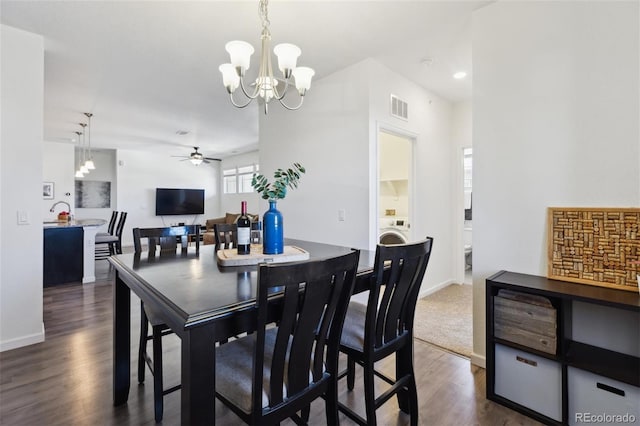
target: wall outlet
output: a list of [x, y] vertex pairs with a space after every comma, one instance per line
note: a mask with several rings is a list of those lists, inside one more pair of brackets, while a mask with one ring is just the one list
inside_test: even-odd
[[345, 210], [343, 209], [339, 209], [338, 212], [338, 221], [345, 221]]
[[20, 225], [26, 225], [30, 224], [28, 212], [23, 210], [18, 210], [17, 213], [17, 224]]

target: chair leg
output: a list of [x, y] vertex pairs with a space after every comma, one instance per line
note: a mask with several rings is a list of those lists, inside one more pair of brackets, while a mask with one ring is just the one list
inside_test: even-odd
[[141, 315], [141, 319], [140, 340], [139, 344], [138, 365], [138, 381], [140, 384], [144, 383], [145, 377], [146, 364], [145, 357], [147, 344], [148, 326], [148, 320], [144, 309], [144, 305], [142, 300], [140, 304]]
[[408, 385], [408, 389], [410, 410], [410, 422], [411, 426], [418, 426], [418, 406], [417, 389], [415, 380], [415, 376], [412, 374]]
[[354, 389], [355, 379], [355, 361], [353, 357], [352, 356], [348, 356], [347, 373], [347, 386], [349, 391], [352, 391]]
[[[310, 405], [301, 410], [300, 418], [306, 423], [308, 423], [310, 416]], [[329, 395], [328, 394], [327, 399], [329, 398]], [[330, 424], [334, 424], [332, 423], [327, 423]]]
[[[329, 387], [326, 394], [325, 401], [326, 419], [327, 425], [339, 425], [338, 407], [337, 394], [337, 380], [334, 380], [333, 383]], [[308, 424], [309, 416], [310, 406], [307, 406], [303, 412], [303, 414], [306, 413], [306, 417], [303, 417], [304, 422]]]
[[153, 360], [154, 394], [155, 420], [157, 422], [162, 421], [163, 415], [163, 384], [162, 349], [162, 331], [160, 327], [153, 327]]
[[[411, 345], [408, 345], [396, 352], [396, 380], [402, 377], [409, 376], [415, 390], [415, 378], [413, 368], [413, 349]], [[411, 406], [412, 402], [411, 400], [414, 396], [411, 391], [411, 385], [408, 390], [402, 389], [398, 390], [397, 394], [396, 394], [400, 410], [406, 413], [411, 413]]]
[[368, 426], [376, 426], [376, 416], [374, 380], [375, 379], [374, 364], [372, 360], [367, 360], [364, 364], [364, 369], [363, 373], [364, 377], [364, 391], [366, 414], [366, 422]]

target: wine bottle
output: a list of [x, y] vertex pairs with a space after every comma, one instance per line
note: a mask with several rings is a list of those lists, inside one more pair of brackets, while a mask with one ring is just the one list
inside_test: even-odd
[[250, 244], [251, 222], [247, 214], [247, 205], [246, 201], [241, 201], [241, 215], [237, 221], [237, 253], [240, 255], [246, 255], [250, 253]]

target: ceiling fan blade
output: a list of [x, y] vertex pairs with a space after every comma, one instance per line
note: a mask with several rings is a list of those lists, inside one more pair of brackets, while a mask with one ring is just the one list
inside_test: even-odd
[[209, 157], [203, 157], [203, 160], [218, 161], [222, 161], [221, 159]]

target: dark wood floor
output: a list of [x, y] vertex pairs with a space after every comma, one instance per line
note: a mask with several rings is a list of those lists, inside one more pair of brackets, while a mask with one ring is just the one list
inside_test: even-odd
[[[128, 404], [113, 408], [111, 399], [112, 349], [112, 274], [105, 261], [98, 261], [96, 270], [99, 280], [93, 284], [75, 284], [46, 288], [44, 292], [44, 318], [46, 333], [46, 342], [0, 353], [0, 424], [4, 426], [75, 425], [154, 425], [152, 383], [149, 373], [146, 385], [137, 385], [136, 366], [132, 365], [132, 385]], [[415, 348], [415, 363], [419, 393], [421, 425], [536, 425], [535, 421], [485, 399], [485, 370], [470, 365], [467, 359], [441, 350], [416, 339]], [[170, 385], [179, 381], [179, 342], [174, 335], [165, 339], [165, 384]], [[410, 419], [398, 410], [396, 401], [392, 399], [378, 411], [378, 425], [408, 425]], [[165, 397], [164, 425], [180, 424], [180, 391]], [[346, 392], [346, 384], [341, 383], [341, 401], [363, 412], [361, 386], [350, 392]], [[239, 419], [221, 404], [216, 402], [217, 423], [224, 425], [240, 424]], [[312, 405], [310, 424], [325, 425], [324, 404], [320, 401]], [[132, 340], [137, 341], [139, 322], [139, 304], [132, 300]], [[380, 363], [380, 369], [393, 375], [393, 359]], [[352, 425], [351, 421], [341, 416], [341, 424]], [[132, 360], [136, 359], [136, 343], [132, 348]], [[282, 422], [288, 426], [294, 422]]]

